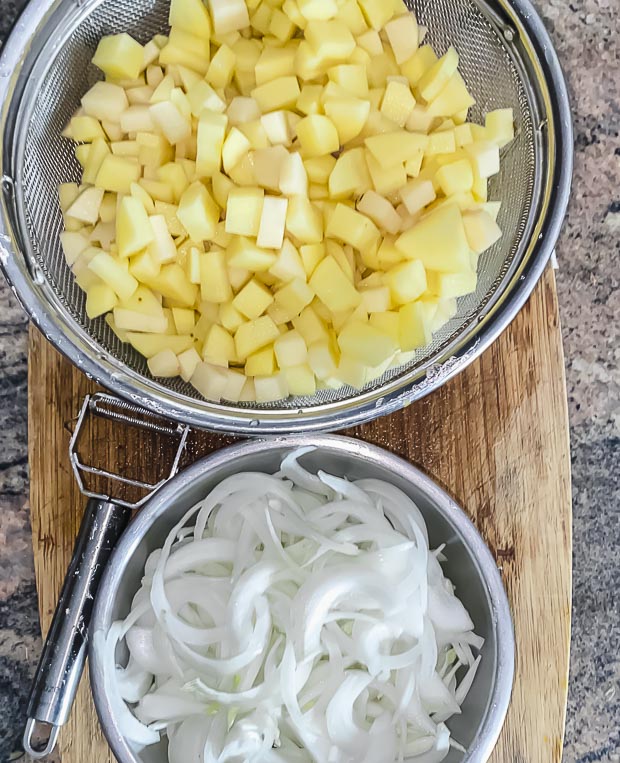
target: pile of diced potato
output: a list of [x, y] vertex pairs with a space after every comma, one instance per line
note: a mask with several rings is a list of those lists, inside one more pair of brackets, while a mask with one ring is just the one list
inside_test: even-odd
[[103, 316], [115, 333], [146, 357], [153, 377], [181, 376], [209, 400], [266, 402], [348, 385], [359, 389], [391, 368], [409, 361], [456, 312], [456, 298], [476, 290], [478, 256], [502, 236], [496, 221], [500, 203], [487, 200], [487, 179], [499, 171], [500, 149], [514, 137], [511, 109], [488, 112], [484, 126], [466, 122], [473, 100], [458, 70], [459, 56], [452, 47], [441, 58], [424, 41], [425, 31], [400, 0], [237, 0], [171, 0], [169, 36], [158, 36], [143, 46], [125, 33], [102, 39], [92, 62], [106, 75], [84, 97], [64, 136], [76, 142], [76, 157], [83, 168], [82, 185], [67, 183], [59, 189], [66, 230], [61, 235], [66, 259], [86, 297], [88, 317]]

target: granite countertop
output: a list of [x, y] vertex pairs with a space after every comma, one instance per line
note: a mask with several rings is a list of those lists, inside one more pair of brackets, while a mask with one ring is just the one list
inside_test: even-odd
[[[557, 251], [559, 266], [557, 275], [566, 360], [570, 412], [574, 505], [574, 598], [571, 673], [564, 759], [568, 763], [620, 763], [620, 524], [619, 520], [620, 350], [620, 297], [617, 266], [620, 256], [620, 26], [616, 0], [537, 0], [537, 5], [552, 36], [568, 80], [574, 114], [576, 145], [576, 163], [572, 200]], [[0, 466], [0, 763], [24, 759], [20, 744], [29, 684], [41, 648], [29, 524], [27, 456], [27, 321], [0, 278], [0, 430], [5, 432]], [[0, 0], [0, 43], [3, 39], [26, 0]]]

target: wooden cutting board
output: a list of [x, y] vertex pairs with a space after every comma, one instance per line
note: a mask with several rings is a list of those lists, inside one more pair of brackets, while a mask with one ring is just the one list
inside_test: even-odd
[[[517, 644], [516, 671], [512, 702], [499, 743], [492, 757], [493, 763], [557, 763], [561, 758], [567, 691], [571, 603], [571, 505], [569, 442], [563, 357], [554, 274], [548, 269], [525, 308], [495, 344], [461, 374], [432, 395], [402, 411], [346, 432], [387, 448], [412, 461], [445, 487], [468, 512], [488, 543], [501, 570], [513, 610]], [[69, 434], [66, 423], [75, 417], [84, 394], [96, 389], [33, 329], [30, 336], [29, 383], [29, 447], [33, 541], [42, 628], [46, 633], [70, 557], [84, 503], [76, 488], [67, 456]], [[70, 722], [59, 737], [62, 763], [107, 763], [113, 759], [98, 727], [87, 681], [84, 677]], [[92, 436], [92, 446], [103, 464], [112, 453], [120, 453], [130, 467], [158, 461], [137, 454], [117, 427], [113, 436]], [[226, 438], [207, 434], [194, 442], [194, 456], [222, 446]]]

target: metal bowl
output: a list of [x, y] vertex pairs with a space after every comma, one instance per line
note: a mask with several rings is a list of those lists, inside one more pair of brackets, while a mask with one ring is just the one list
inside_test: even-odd
[[406, 365], [394, 368], [359, 391], [347, 386], [265, 404], [204, 401], [193, 387], [179, 379], [153, 379], [143, 357], [114, 335], [102, 316], [90, 321], [85, 314], [85, 299], [65, 261], [58, 237], [63, 223], [57, 201], [57, 184], [82, 177], [71, 143], [60, 135], [83, 94], [101, 74], [90, 62], [100, 36], [116, 32], [130, 32], [143, 42], [167, 28], [169, 0], [38, 0], [28, 5], [0, 54], [0, 177], [0, 266], [32, 319], [59, 351], [106, 388], [142, 406], [155, 409], [170, 418], [212, 430], [265, 435], [345, 428], [393, 411], [433, 391], [465, 367], [494, 341], [522, 307], [540, 276], [555, 245], [568, 200], [572, 162], [572, 131], [566, 86], [550, 39], [530, 0], [406, 0], [429, 30], [428, 39], [442, 53], [452, 43], [459, 51], [462, 74], [476, 101], [470, 116], [479, 122], [486, 111], [501, 107], [513, 107], [517, 131], [515, 140], [503, 150], [501, 172], [490, 183], [490, 198], [503, 201], [498, 220], [505, 236], [482, 255], [476, 292], [459, 299], [458, 312]]
[[[247, 441], [219, 451], [197, 462], [164, 486], [135, 518], [115, 550], [100, 585], [95, 604], [92, 632], [107, 631], [113, 621], [124, 617], [139, 586], [146, 559], [153, 550], [162, 546], [169, 531], [187, 510], [225, 478], [240, 471], [276, 472], [284, 454], [295, 447], [313, 445], [317, 450], [304, 456], [302, 462], [310, 470], [322, 469], [354, 479], [375, 477], [394, 484], [410, 496], [419, 507], [427, 523], [431, 547], [446, 543], [446, 574], [456, 585], [457, 593], [472, 617], [477, 632], [486, 639], [481, 666], [460, 714], [447, 723], [455, 737], [468, 749], [467, 755], [451, 750], [445, 763], [482, 763], [488, 759], [501, 729], [510, 699], [514, 668], [514, 636], [508, 601], [494, 559], [474, 526], [454, 500], [428, 477], [407, 462], [380, 448], [349, 438], [325, 435]], [[90, 648], [90, 675], [95, 704], [104, 733], [119, 763], [167, 763], [166, 742], [135, 752], [123, 738], [106, 694], [101, 657], [97, 650]]]

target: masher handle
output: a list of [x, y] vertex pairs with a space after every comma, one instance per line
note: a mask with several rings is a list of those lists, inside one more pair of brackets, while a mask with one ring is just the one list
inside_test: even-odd
[[28, 719], [23, 740], [24, 748], [35, 760], [47, 756], [54, 749], [60, 727], [66, 723], [78, 687], [86, 656], [88, 632], [96, 592], [110, 555], [130, 519], [130, 509], [111, 502], [91, 498], [87, 504], [68, 570], [33, 682], [28, 705]]

